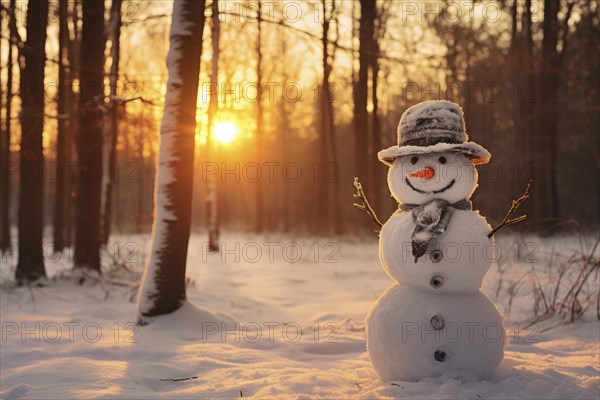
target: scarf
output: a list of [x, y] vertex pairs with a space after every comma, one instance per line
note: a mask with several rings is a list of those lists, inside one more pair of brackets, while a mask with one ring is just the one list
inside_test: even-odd
[[425, 254], [432, 240], [445, 232], [452, 216], [454, 209], [465, 210], [472, 210], [472, 204], [469, 200], [464, 199], [452, 204], [442, 199], [435, 199], [423, 205], [411, 204], [400, 204], [398, 208], [402, 211], [411, 211], [413, 220], [415, 227], [411, 235], [411, 240], [412, 254], [415, 258], [415, 264], [419, 258]]

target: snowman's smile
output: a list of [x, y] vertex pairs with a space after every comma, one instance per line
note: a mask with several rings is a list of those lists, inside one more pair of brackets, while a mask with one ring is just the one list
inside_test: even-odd
[[405, 181], [407, 184], [412, 190], [417, 192], [421, 194], [436, 194], [441, 193], [447, 190], [452, 187], [455, 183], [455, 179], [452, 179], [452, 180], [449, 184], [442, 188], [438, 190], [430, 191], [426, 191], [419, 189], [412, 185], [408, 178], [406, 176]]

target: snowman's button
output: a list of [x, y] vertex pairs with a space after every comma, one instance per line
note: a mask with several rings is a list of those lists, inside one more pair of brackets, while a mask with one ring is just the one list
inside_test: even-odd
[[445, 323], [443, 318], [442, 317], [438, 315], [434, 315], [431, 319], [430, 321], [434, 329], [439, 330], [441, 330], [444, 326]]
[[439, 250], [435, 250], [430, 253], [430, 258], [433, 263], [438, 263], [442, 260], [443, 256], [441, 251]]
[[438, 275], [436, 275], [432, 277], [430, 281], [430, 284], [433, 288], [438, 289], [443, 285], [444, 281], [443, 277]]
[[439, 362], [443, 362], [445, 361], [447, 357], [447, 353], [445, 351], [441, 350], [436, 350], [434, 353], [434, 359]]

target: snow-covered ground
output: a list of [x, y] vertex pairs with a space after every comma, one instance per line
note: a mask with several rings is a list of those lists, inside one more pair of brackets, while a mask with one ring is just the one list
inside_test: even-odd
[[[188, 267], [188, 304], [174, 314], [156, 319], [151, 325], [137, 328], [133, 323], [135, 311], [135, 288], [127, 285], [139, 277], [148, 237], [120, 237], [108, 248], [112, 255], [130, 269], [111, 267], [103, 282], [87, 280], [81, 287], [64, 273], [70, 268], [68, 254], [46, 263], [53, 282], [42, 288], [13, 288], [9, 282], [16, 258], [4, 256], [1, 267], [0, 319], [3, 327], [0, 348], [0, 398], [231, 398], [246, 397], [269, 398], [537, 398], [600, 398], [600, 329], [593, 304], [583, 318], [572, 324], [555, 326], [555, 318], [529, 328], [519, 323], [532, 316], [534, 292], [531, 282], [538, 278], [542, 287], [556, 281], [560, 265], [576, 252], [591, 251], [594, 239], [560, 238], [548, 239], [505, 237], [500, 241], [504, 257], [492, 267], [485, 280], [483, 290], [504, 313], [510, 341], [502, 364], [492, 378], [484, 382], [460, 371], [415, 382], [380, 382], [370, 364], [365, 347], [364, 317], [371, 305], [391, 282], [378, 263], [376, 238], [302, 239], [237, 234], [224, 236], [223, 254], [208, 255], [203, 251], [205, 235], [194, 235], [190, 244]], [[219, 323], [204, 310], [210, 310], [229, 323], [218, 333]], [[591, 283], [591, 291], [598, 289], [598, 273]], [[573, 271], [561, 284], [566, 287]]]

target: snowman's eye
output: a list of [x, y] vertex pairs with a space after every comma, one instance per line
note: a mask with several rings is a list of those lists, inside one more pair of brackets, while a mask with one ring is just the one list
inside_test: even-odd
[[441, 157], [440, 156], [439, 161], [441, 164], [445, 164], [447, 160], [446, 159], [445, 157]]
[[418, 159], [418, 157], [412, 157], [411, 160], [411, 164], [413, 164], [413, 165], [417, 163]]

